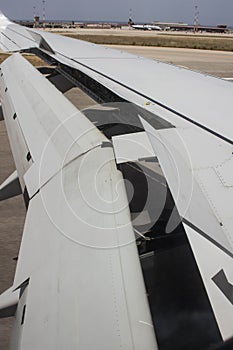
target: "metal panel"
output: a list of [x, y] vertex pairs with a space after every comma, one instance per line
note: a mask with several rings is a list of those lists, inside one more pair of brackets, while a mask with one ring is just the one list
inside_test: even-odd
[[[55, 54], [49, 53], [51, 57], [83, 71], [87, 71], [90, 76], [95, 75], [99, 82], [106, 83], [108, 79], [111, 84], [118, 83], [117, 91], [122, 92], [125, 86], [130, 91], [135, 92], [159, 106], [171, 111], [175, 111], [180, 118], [191, 121], [220, 135], [227, 139], [231, 140], [233, 135], [231, 124], [231, 106], [230, 102], [233, 96], [232, 86], [229, 82], [185, 69], [157, 61], [134, 56], [129, 54], [85, 42], [46, 33], [36, 30], [28, 30], [28, 36], [30, 32], [40, 34], [55, 52]], [[188, 88], [190, 85], [192, 81], [192, 88]]]
[[[232, 161], [232, 146], [207, 132], [196, 128], [175, 128], [164, 130], [155, 130], [146, 122], [141, 119], [145, 127], [156, 153], [172, 194], [181, 219], [185, 224], [185, 228], [198, 264], [206, 288], [221, 332], [225, 340], [233, 335], [231, 324], [233, 319], [233, 308], [225, 296], [220, 295], [221, 293], [211, 279], [223, 268], [227, 271], [232, 281], [233, 234], [232, 226], [233, 222], [232, 208], [233, 204], [233, 186], [226, 186], [223, 179], [230, 181], [228, 175], [233, 173]], [[167, 228], [168, 231], [175, 227], [176, 223], [171, 215]], [[224, 172], [227, 163], [227, 173]], [[219, 169], [223, 170], [220, 174]]]
[[0, 47], [5, 51], [19, 51], [23, 49], [26, 49], [37, 46], [37, 45], [31, 36], [28, 34], [27, 29], [10, 21], [0, 12]]
[[[153, 130], [149, 124], [142, 120], [153, 146], [157, 153], [158, 158], [174, 198], [179, 214], [201, 230], [204, 233], [221, 246], [225, 248], [230, 254], [233, 254], [233, 239], [232, 226], [228, 220], [232, 215], [231, 209], [233, 204], [233, 187], [225, 187], [220, 180], [216, 173], [216, 169], [222, 164], [232, 157], [231, 146], [223, 141], [208, 133], [200, 130], [174, 128], [165, 130]], [[198, 148], [196, 141], [198, 138]]]
[[[56, 338], [63, 348], [77, 346], [90, 349], [89, 338], [102, 350], [104, 337], [106, 348], [133, 348], [155, 348], [154, 334], [150, 325], [150, 318], [129, 215], [127, 202], [121, 176], [116, 172], [112, 148], [100, 148], [103, 137], [95, 130], [80, 142], [76, 138], [85, 134], [89, 128], [87, 120], [55, 91], [41, 76], [16, 56], [4, 66], [10, 95], [14, 97], [11, 101], [6, 90], [1, 92], [7, 113], [19, 111], [18, 121], [34, 163], [24, 177], [32, 196], [39, 187], [41, 192], [33, 198], [29, 208], [21, 252], [20, 264], [17, 269], [15, 284], [21, 283], [26, 278], [31, 277], [31, 286], [28, 295], [30, 305], [28, 317], [35, 322], [35, 327], [26, 322], [23, 338], [24, 349], [32, 348], [32, 336], [37, 328], [42, 347], [59, 348]], [[33, 33], [39, 33], [46, 43], [42, 50], [58, 61], [83, 72], [123, 98], [144, 107], [172, 124], [175, 128], [156, 130], [143, 121], [174, 198], [180, 215], [184, 218], [191, 245], [193, 241], [192, 233], [202, 235], [220, 248], [223, 259], [218, 257], [218, 251], [210, 255], [212, 260], [216, 258], [217, 267], [226, 262], [225, 268], [230, 270], [233, 255], [232, 178], [232, 147], [233, 137], [231, 104], [233, 93], [231, 84], [222, 80], [156, 61], [152, 61], [88, 43], [33, 30], [18, 29], [1, 17], [2, 45], [11, 49], [15, 46], [23, 48], [35, 45]], [[232, 319], [232, 308], [223, 315], [218, 302], [220, 295], [210, 287], [209, 275], [203, 254], [210, 251], [210, 246], [198, 256], [199, 242], [193, 249], [222, 332], [225, 338], [231, 335], [228, 324]], [[75, 321], [69, 329], [62, 323], [60, 314], [61, 310], [68, 325], [70, 314]], [[176, 223], [171, 216], [167, 229], [170, 233]], [[88, 316], [79, 301], [93, 311]], [[98, 319], [100, 314], [100, 321], [96, 327], [92, 321]], [[14, 27], [21, 37], [14, 43], [18, 34], [14, 34]], [[39, 291], [40, 300], [36, 300], [35, 290]], [[119, 197], [115, 185], [120, 182]], [[99, 296], [98, 304], [91, 298]], [[37, 309], [39, 318], [33, 319]], [[101, 310], [104, 301], [107, 309]], [[38, 284], [38, 277], [45, 282]], [[42, 307], [50, 304], [48, 310]], [[65, 301], [69, 305], [64, 309]], [[11, 134], [12, 126], [7, 131]], [[80, 332], [78, 339], [77, 328]]]
[[[4, 115], [7, 121], [10, 137], [17, 126], [20, 131], [19, 142], [27, 146], [32, 158], [24, 178], [32, 198], [29, 205], [14, 283], [15, 289], [28, 279], [27, 293], [21, 298], [17, 313], [12, 343], [13, 348], [32, 349], [30, 348], [69, 349], [89, 349], [95, 344], [95, 349], [157, 349], [156, 342], [133, 230], [122, 175], [116, 168], [112, 147], [101, 147], [106, 138], [60, 93], [45, 78], [18, 55], [14, 55], [2, 65], [2, 88]], [[21, 158], [13, 146], [13, 151], [17, 163], [21, 163]], [[12, 144], [16, 144], [15, 139], [11, 137]], [[25, 312], [23, 324], [21, 314]], [[36, 194], [37, 189], [41, 190]]]
[[112, 137], [112, 139], [116, 160], [117, 164], [123, 163], [125, 162], [148, 158], [155, 157], [153, 149], [146, 133], [144, 132], [138, 132], [140, 133], [124, 134], [126, 135], [116, 136]]
[[41, 349], [41, 347], [52, 349], [89, 349], [94, 345], [96, 349], [156, 349], [153, 329], [140, 265], [125, 192], [121, 174], [116, 168], [112, 149], [98, 147], [73, 161], [43, 187], [40, 192], [30, 201], [14, 284], [18, 285], [30, 276], [28, 289], [26, 321], [23, 327], [22, 342], [22, 349]]
[[[223, 136], [228, 139], [232, 139], [232, 130], [229, 126], [231, 121], [231, 107], [230, 102], [233, 95], [232, 87], [230, 83], [221, 79], [205, 75], [199, 72], [195, 72], [158, 61], [135, 56], [127, 53], [85, 42], [59, 36], [34, 30], [28, 30], [39, 33], [56, 53], [54, 55], [50, 53], [50, 55], [59, 61], [86, 72], [91, 76], [95, 76], [99, 82], [106, 84], [107, 82], [114, 87], [114, 83], [119, 83], [114, 92], [123, 92], [125, 87], [130, 91], [135, 92], [159, 106], [163, 106], [165, 109], [177, 112], [180, 118], [185, 118], [203, 126]], [[188, 88], [190, 85], [192, 81], [192, 88]], [[223, 113], [222, 106], [224, 106], [224, 116]]]
[[[9, 119], [5, 122], [13, 124], [19, 123], [20, 128], [34, 164], [25, 175], [24, 171], [25, 178], [30, 196], [31, 196], [60, 169], [73, 159], [86, 151], [99, 145], [107, 139], [94, 127], [92, 123], [69, 102], [54, 86], [23, 58], [19, 54], [15, 54], [2, 64], [3, 79], [7, 86], [7, 93], [2, 91], [3, 96], [8, 95], [13, 105], [13, 113], [5, 112]], [[18, 162], [21, 162], [22, 154], [17, 156]], [[7, 96], [3, 100], [3, 106], [6, 106]], [[16, 113], [17, 118], [14, 121], [13, 114]], [[14, 124], [9, 129], [15, 129]]]
[[185, 228], [195, 256], [204, 282], [209, 296], [214, 309], [215, 315], [220, 326], [220, 330], [222, 334], [224, 341], [232, 337], [233, 309], [233, 304], [230, 303], [226, 296], [218, 287], [214, 282], [213, 279], [220, 270], [224, 269], [224, 271], [227, 275], [227, 277], [232, 284], [233, 280], [233, 261], [231, 257], [227, 256], [224, 252], [209, 241], [203, 237], [199, 235], [192, 229], [185, 224]]

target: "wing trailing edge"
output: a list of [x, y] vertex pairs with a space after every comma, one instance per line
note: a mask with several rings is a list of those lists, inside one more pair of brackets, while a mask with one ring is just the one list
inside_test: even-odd
[[[233, 239], [232, 224], [233, 184], [231, 175], [233, 170], [232, 148], [230, 144], [211, 134], [200, 130], [196, 131], [196, 127], [183, 128], [179, 127], [170, 129], [158, 130], [153, 129], [146, 121], [141, 119], [149, 138], [158, 158], [172, 194], [191, 246], [214, 312], [222, 336], [225, 341], [233, 336], [233, 308], [232, 297], [229, 298], [229, 293], [232, 293], [233, 271]], [[215, 282], [215, 277], [222, 269], [228, 278], [223, 281], [223, 285], [219, 287]], [[171, 216], [166, 229], [170, 232], [175, 224]], [[200, 155], [200, 146], [203, 151]], [[223, 292], [227, 289], [225, 296]], [[197, 149], [197, 139], [199, 144]]]
[[233, 321], [233, 259], [210, 241], [196, 232], [195, 230], [185, 225], [185, 229], [193, 251], [195, 257], [203, 280], [210, 299], [219, 328], [224, 341], [230, 339], [233, 335], [232, 327]]

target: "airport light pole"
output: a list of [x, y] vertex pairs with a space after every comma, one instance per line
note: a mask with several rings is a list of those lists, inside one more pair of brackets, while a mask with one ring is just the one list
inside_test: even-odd
[[199, 20], [199, 14], [198, 5], [195, 5], [195, 9], [194, 24], [194, 33], [197, 33], [198, 32]]
[[45, 0], [42, 1], [43, 5], [43, 28], [45, 28], [45, 20], [46, 16], [44, 15], [46, 15], [45, 8]]

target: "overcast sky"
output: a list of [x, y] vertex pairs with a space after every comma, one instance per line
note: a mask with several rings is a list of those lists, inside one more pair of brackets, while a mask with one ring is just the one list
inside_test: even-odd
[[[199, 23], [202, 24], [214, 25], [221, 24], [233, 25], [233, 0], [63, 0], [46, 0], [46, 19], [91, 20], [118, 21], [127, 21], [131, 9], [134, 22], [149, 22], [157, 20], [160, 21], [176, 22], [180, 21], [192, 24], [194, 21], [195, 5], [198, 5], [199, 11]], [[1, 11], [12, 19], [29, 19], [33, 18], [33, 6], [36, 6], [36, 11], [42, 18], [42, 0], [0, 0]]]

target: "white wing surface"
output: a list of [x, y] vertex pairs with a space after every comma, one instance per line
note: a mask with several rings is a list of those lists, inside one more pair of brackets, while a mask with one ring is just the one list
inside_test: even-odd
[[[40, 348], [55, 349], [85, 349], [94, 347], [101, 349], [115, 348], [138, 349], [142, 348], [155, 349], [156, 345], [150, 314], [126, 198], [121, 173], [117, 171], [112, 148], [102, 146], [107, 140], [82, 113], [78, 110], [20, 55], [16, 55], [5, 61], [1, 68], [1, 97], [5, 120], [14, 157], [23, 189], [27, 191], [30, 199], [16, 274], [13, 289], [24, 287], [27, 295], [24, 305], [19, 304], [16, 315], [21, 320], [22, 309], [26, 308], [26, 321], [19, 338], [17, 321], [12, 348], [23, 349]], [[120, 196], [116, 191], [117, 183]]]
[[[135, 132], [147, 131], [151, 146], [145, 134], [127, 136], [127, 132], [109, 139], [97, 127], [97, 116], [94, 123], [69, 102], [44, 76], [17, 54], [1, 65], [1, 100], [3, 113], [22, 191], [27, 196], [29, 204], [21, 248], [13, 287], [24, 292], [18, 303], [13, 343], [13, 349], [46, 349], [111, 349], [156, 349], [155, 333], [151, 320], [152, 305], [148, 306], [145, 285], [143, 278], [130, 214], [129, 201], [122, 174], [115, 163], [125, 163], [117, 153], [126, 155], [127, 161], [140, 161], [135, 154], [138, 148], [147, 162], [152, 153], [151, 144], [161, 167], [176, 207], [167, 221], [165, 236], [176, 230], [180, 223], [188, 239], [194, 255], [223, 340], [233, 337], [233, 259], [233, 171], [232, 84], [217, 78], [88, 43], [18, 26], [0, 15], [1, 38], [0, 43], [3, 50], [33, 52], [56, 66], [55, 72], [76, 86], [80, 87], [101, 102], [118, 102], [131, 103], [137, 112], [135, 118], [142, 129]], [[124, 149], [124, 142], [132, 140], [141, 145], [130, 150]], [[151, 240], [149, 231], [138, 233], [147, 241]], [[2, 303], [13, 308], [16, 302], [13, 297], [14, 303]], [[20, 331], [18, 326], [20, 322], [24, 324]], [[149, 211], [143, 210], [144, 218]]]
[[[232, 145], [209, 132], [203, 130], [199, 130], [197, 126], [190, 125], [186, 122], [181, 126], [175, 128], [160, 130], [154, 130], [147, 122], [142, 121], [153, 145], [172, 193], [196, 258], [218, 320], [223, 337], [228, 340], [232, 335], [233, 309], [232, 298], [227, 298], [226, 293], [220, 292], [221, 285], [217, 286], [214, 282], [214, 277], [223, 269], [228, 273], [229, 281], [232, 281], [233, 261], [232, 262], [233, 252], [232, 215], [233, 195], [232, 178], [231, 174], [233, 169]], [[176, 224], [172, 218], [167, 228], [169, 232]]]
[[0, 47], [5, 51], [19, 51], [21, 50], [36, 46], [34, 41], [29, 34], [28, 35], [27, 29], [12, 22], [1, 12], [0, 13]]

